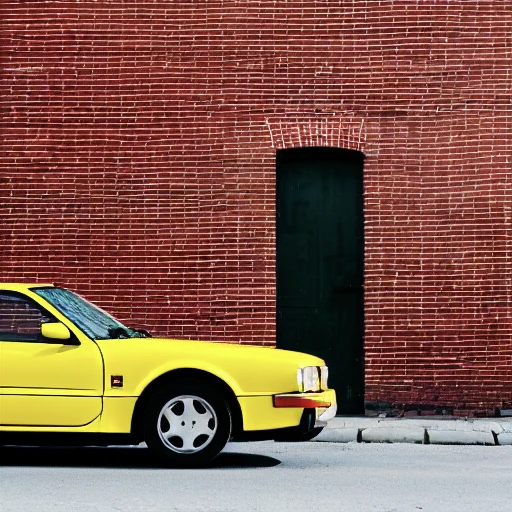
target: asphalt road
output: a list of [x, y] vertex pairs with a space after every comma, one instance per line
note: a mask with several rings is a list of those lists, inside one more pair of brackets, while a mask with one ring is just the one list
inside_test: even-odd
[[512, 510], [512, 446], [491, 447], [390, 444], [273, 443], [273, 442], [229, 444], [210, 467], [197, 470], [165, 469], [158, 467], [144, 448], [0, 448], [0, 512], [22, 512], [185, 511], [189, 512], [217, 511], [221, 512], [244, 511], [300, 512], [305, 511], [438, 512], [442, 511], [487, 512]]

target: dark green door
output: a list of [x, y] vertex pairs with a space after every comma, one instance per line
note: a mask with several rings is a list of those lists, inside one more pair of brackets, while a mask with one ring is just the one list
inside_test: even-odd
[[363, 337], [363, 206], [362, 182], [363, 156], [360, 152], [331, 148], [302, 148], [277, 151], [277, 347], [306, 352], [322, 357], [329, 367], [329, 383], [337, 392], [339, 414], [364, 412]]

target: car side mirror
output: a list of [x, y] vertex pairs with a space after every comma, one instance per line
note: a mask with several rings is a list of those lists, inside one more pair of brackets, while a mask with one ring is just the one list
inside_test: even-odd
[[71, 333], [69, 329], [65, 325], [60, 322], [41, 323], [41, 333], [43, 337], [56, 340], [62, 340], [63, 342], [67, 341], [71, 339]]

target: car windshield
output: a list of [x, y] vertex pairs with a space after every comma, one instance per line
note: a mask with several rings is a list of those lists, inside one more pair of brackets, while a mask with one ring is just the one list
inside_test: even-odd
[[147, 331], [132, 329], [125, 326], [109, 314], [80, 296], [66, 289], [54, 287], [46, 287], [42, 288], [34, 288], [31, 290], [43, 298], [62, 313], [78, 327], [88, 336], [93, 339], [106, 339], [140, 337], [150, 337]]

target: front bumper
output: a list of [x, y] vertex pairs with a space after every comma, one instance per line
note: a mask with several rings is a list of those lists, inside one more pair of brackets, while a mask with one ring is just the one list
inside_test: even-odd
[[273, 396], [273, 404], [275, 408], [292, 408], [315, 409], [315, 422], [314, 427], [325, 427], [330, 419], [334, 418], [337, 410], [336, 395], [334, 390], [330, 389], [320, 393], [301, 393], [281, 394]]
[[329, 391], [332, 391], [331, 401], [331, 405], [327, 409], [322, 412], [320, 410], [320, 414], [316, 420], [315, 427], [325, 427], [328, 421], [332, 419], [336, 416], [337, 408], [336, 395], [333, 389]]
[[318, 393], [291, 393], [250, 397], [237, 397], [242, 414], [240, 427], [233, 430], [233, 441], [274, 439], [289, 440], [299, 440], [304, 436], [316, 429], [326, 426], [326, 422], [336, 415], [336, 395], [334, 390], [328, 390]]

